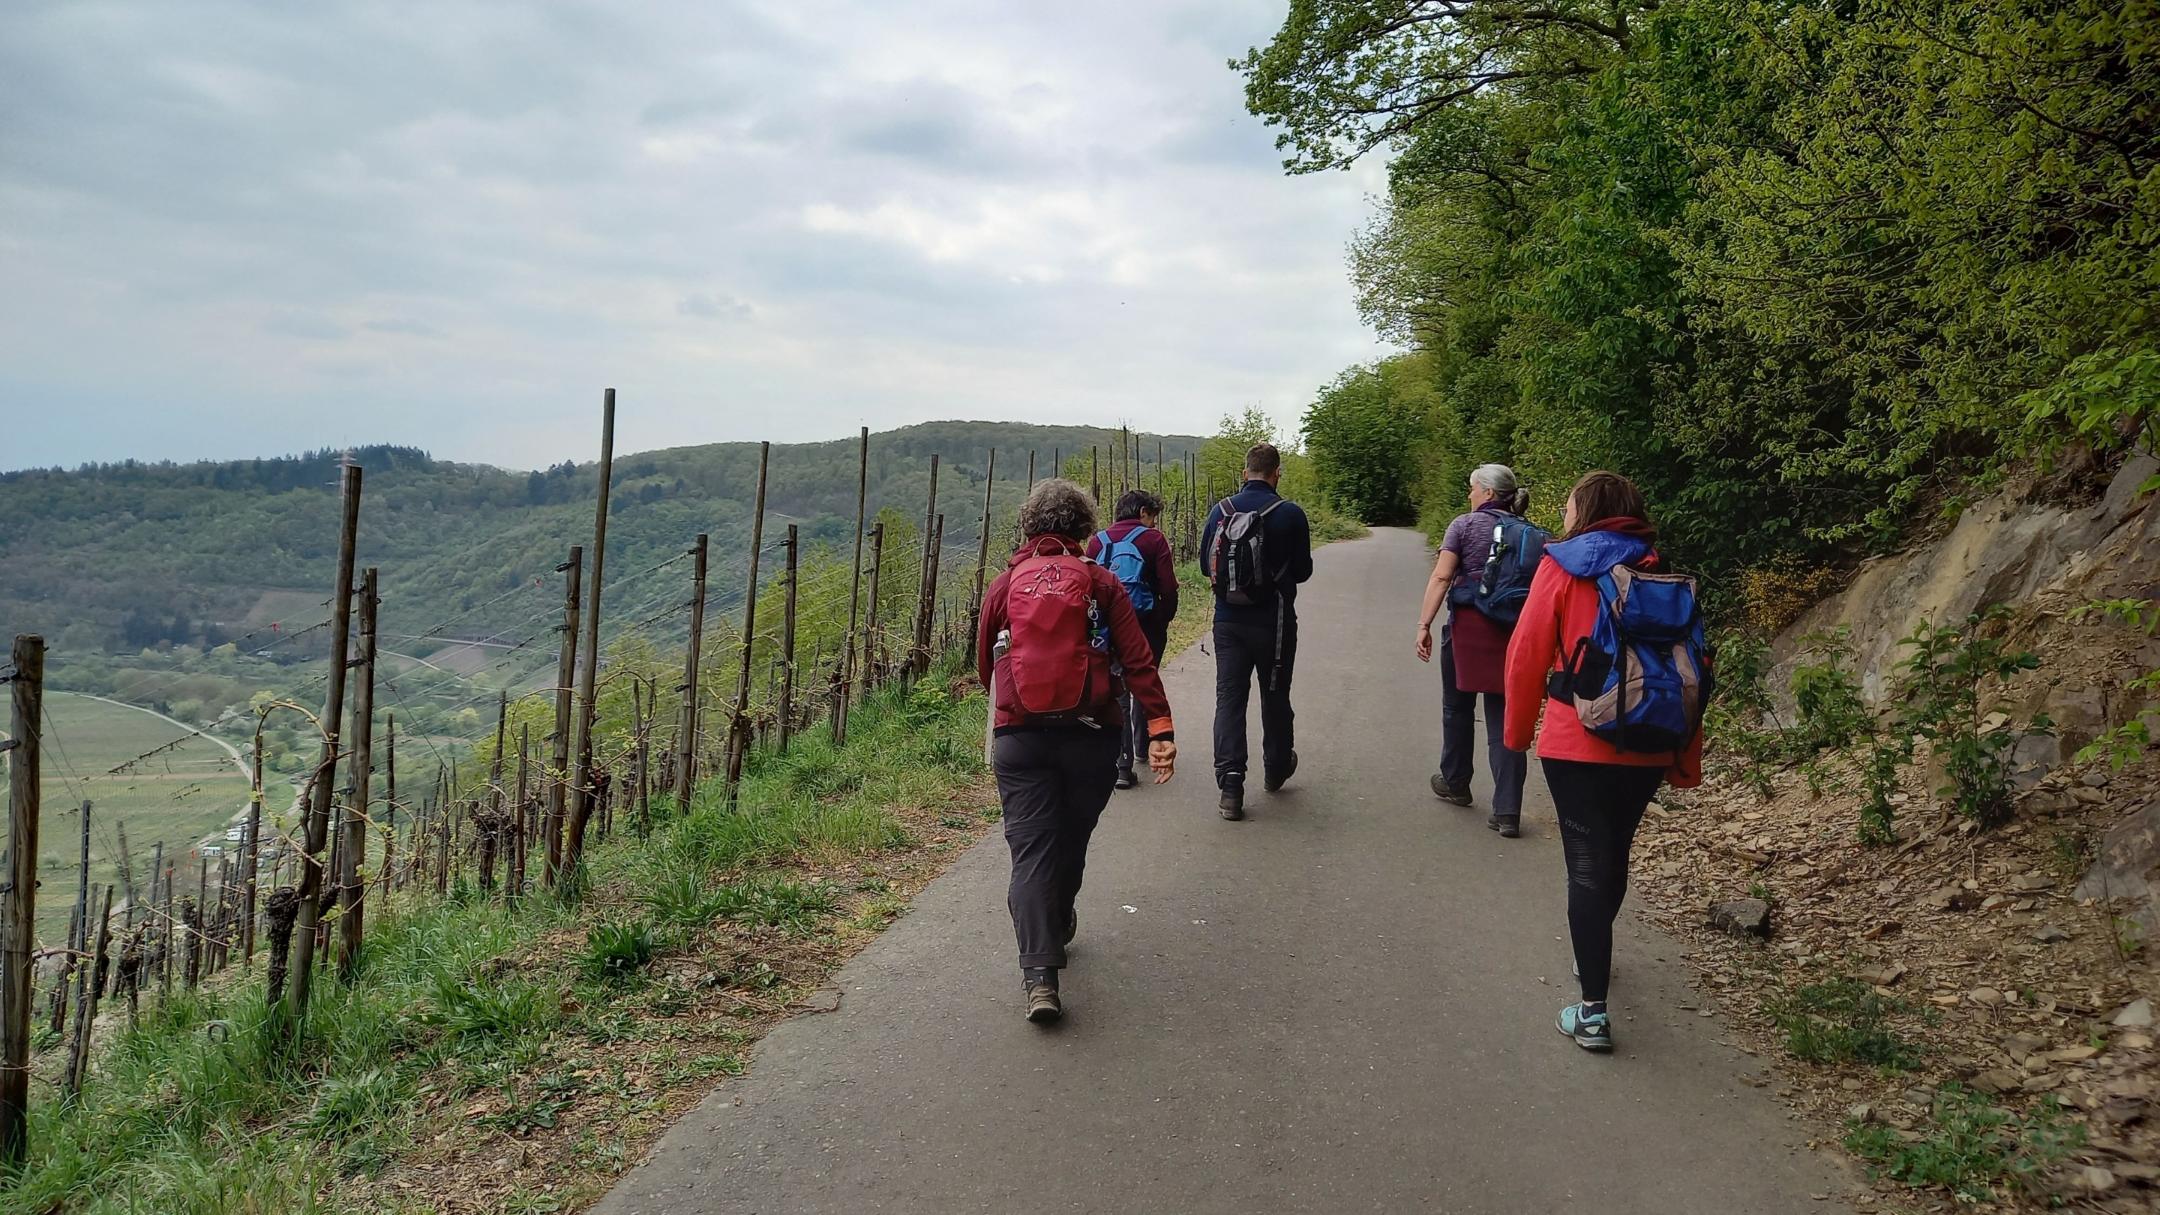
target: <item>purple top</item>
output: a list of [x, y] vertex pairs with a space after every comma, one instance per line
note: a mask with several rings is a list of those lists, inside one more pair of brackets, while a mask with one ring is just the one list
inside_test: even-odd
[[1446, 529], [1440, 551], [1456, 553], [1460, 562], [1450, 586], [1473, 582], [1481, 578], [1491, 552], [1492, 531], [1498, 522], [1514, 516], [1496, 502], [1488, 502], [1476, 510], [1456, 517]]

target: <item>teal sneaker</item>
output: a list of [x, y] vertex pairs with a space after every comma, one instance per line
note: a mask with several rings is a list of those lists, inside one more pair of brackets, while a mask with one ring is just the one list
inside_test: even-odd
[[1559, 1032], [1570, 1037], [1583, 1049], [1598, 1052], [1610, 1052], [1613, 1048], [1608, 1012], [1600, 1005], [1590, 1012], [1591, 1006], [1579, 1003], [1565, 1006], [1559, 1014], [1557, 1025]]

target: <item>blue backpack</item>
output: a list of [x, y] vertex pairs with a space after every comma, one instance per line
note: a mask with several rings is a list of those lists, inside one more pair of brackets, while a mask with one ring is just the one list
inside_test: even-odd
[[1097, 533], [1097, 541], [1101, 550], [1100, 563], [1110, 570], [1124, 587], [1137, 614], [1146, 614], [1154, 609], [1156, 602], [1155, 593], [1148, 580], [1148, 561], [1135, 542], [1137, 536], [1150, 529], [1144, 527], [1135, 529], [1121, 539], [1112, 540], [1108, 530]]
[[1512, 628], [1517, 622], [1551, 533], [1517, 516], [1498, 516], [1493, 521], [1491, 547], [1479, 582], [1462, 584], [1451, 589], [1447, 598], [1452, 607], [1474, 609], [1498, 624]]
[[1688, 746], [1699, 731], [1713, 682], [1694, 579], [1686, 576], [1649, 573], [1617, 564], [1595, 579], [1601, 609], [1591, 633], [1580, 641], [1548, 688], [1553, 697], [1571, 702], [1585, 730], [1621, 750], [1642, 753], [1678, 752]]

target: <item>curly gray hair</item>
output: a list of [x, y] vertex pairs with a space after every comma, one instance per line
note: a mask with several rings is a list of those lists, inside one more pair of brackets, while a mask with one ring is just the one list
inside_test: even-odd
[[1092, 497], [1078, 484], [1064, 478], [1050, 478], [1035, 485], [1019, 511], [1019, 525], [1023, 538], [1031, 539], [1048, 534], [1074, 540], [1084, 540], [1096, 530], [1096, 509]]

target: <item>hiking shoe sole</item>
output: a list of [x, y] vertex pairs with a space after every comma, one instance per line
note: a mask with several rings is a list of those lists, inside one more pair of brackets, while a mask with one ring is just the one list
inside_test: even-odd
[[1219, 811], [1222, 818], [1232, 821], [1241, 821], [1244, 817], [1242, 793], [1225, 791], [1219, 800]]
[[[1570, 1038], [1582, 1049], [1595, 1053], [1609, 1053], [1614, 1049], [1609, 1027], [1609, 1019], [1604, 1023], [1584, 1023], [1570, 1029], [1567, 1014], [1578, 1006], [1571, 1005], [1563, 1010], [1556, 1022], [1556, 1028], [1562, 1035]], [[1594, 1024], [1596, 1029], [1590, 1028]]]
[[1137, 787], [1140, 782], [1132, 769], [1119, 769], [1114, 782], [1114, 787], [1119, 790], [1127, 790]]
[[1468, 806], [1472, 804], [1471, 790], [1466, 786], [1452, 786], [1443, 781], [1441, 777], [1436, 775], [1430, 778], [1430, 786], [1435, 795], [1444, 801], [1460, 806]]
[[1520, 834], [1519, 819], [1496, 817], [1489, 818], [1487, 824], [1489, 828], [1495, 831], [1504, 838], [1518, 838]]
[[1279, 791], [1298, 770], [1298, 756], [1294, 748], [1290, 754], [1289, 762], [1287, 768], [1279, 774], [1271, 774], [1264, 777], [1263, 786], [1265, 791], [1271, 793]]

